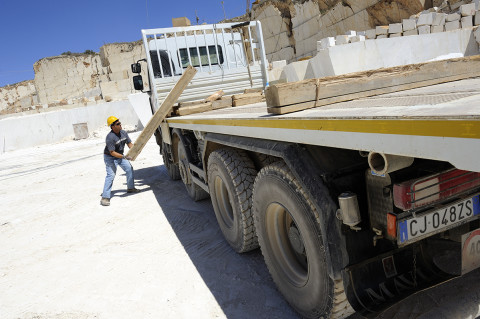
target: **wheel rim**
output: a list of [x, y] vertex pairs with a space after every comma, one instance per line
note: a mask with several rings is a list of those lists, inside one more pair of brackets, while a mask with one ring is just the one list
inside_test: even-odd
[[269, 243], [272, 249], [273, 258], [276, 260], [276, 264], [284, 275], [294, 286], [301, 287], [305, 285], [308, 279], [308, 261], [303, 239], [298, 228], [287, 209], [279, 203], [271, 203], [267, 208], [265, 217], [266, 225], [266, 232]]
[[231, 205], [229, 196], [228, 191], [225, 184], [222, 179], [218, 176], [216, 176], [214, 182], [214, 190], [217, 206], [219, 210], [222, 219], [224, 223], [228, 228], [232, 228], [234, 224], [234, 217], [232, 205]]
[[184, 184], [189, 186], [191, 182], [190, 179], [189, 171], [186, 163], [188, 163], [183, 145], [178, 147], [178, 151], [179, 165], [179, 169], [180, 175]]

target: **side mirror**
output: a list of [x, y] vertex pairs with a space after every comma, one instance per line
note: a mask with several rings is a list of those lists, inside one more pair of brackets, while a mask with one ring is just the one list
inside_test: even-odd
[[131, 64], [131, 67], [132, 73], [138, 74], [141, 73], [141, 64], [137, 62], [138, 63]]
[[[144, 88], [142, 76], [141, 75], [137, 75], [133, 77], [133, 83], [135, 90], [138, 90], [143, 91]], [[132, 70], [133, 68], [133, 63], [132, 65]]]

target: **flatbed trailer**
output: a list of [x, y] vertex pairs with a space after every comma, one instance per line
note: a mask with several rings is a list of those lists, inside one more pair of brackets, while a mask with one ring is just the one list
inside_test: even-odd
[[[480, 267], [480, 78], [473, 78], [352, 100], [280, 115], [269, 114], [266, 102], [168, 118], [156, 130], [155, 135], [169, 175], [174, 180], [182, 179], [192, 200], [211, 199], [219, 226], [226, 240], [235, 251], [243, 253], [260, 247], [271, 276], [285, 298], [302, 316], [310, 318], [345, 318], [357, 311], [367, 315], [373, 315], [409, 295]], [[151, 101], [153, 112], [159, 108], [158, 98], [153, 93]]]

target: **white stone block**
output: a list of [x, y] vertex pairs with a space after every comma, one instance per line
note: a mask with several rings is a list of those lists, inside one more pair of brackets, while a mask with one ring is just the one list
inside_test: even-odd
[[473, 27], [473, 16], [466, 16], [461, 18], [461, 26], [462, 28], [466, 28]]
[[346, 35], [337, 35], [335, 38], [336, 45], [348, 44], [350, 41], [350, 37]]
[[416, 29], [416, 19], [403, 19], [402, 21], [402, 25], [403, 31], [408, 31]]
[[459, 21], [461, 17], [459, 13], [451, 13], [453, 14], [448, 14], [446, 17], [446, 22]]
[[376, 30], [374, 29], [370, 29], [365, 31], [366, 34], [366, 38], [369, 39], [375, 39], [376, 37]]
[[356, 42], [365, 41], [365, 36], [361, 35], [358, 35], [350, 37], [350, 42], [352, 43]]
[[273, 61], [272, 64], [272, 68], [282, 68], [286, 66], [287, 65], [287, 61], [285, 60], [280, 60], [278, 61]]
[[389, 35], [390, 38], [401, 37], [402, 35], [402, 33], [394, 33]]
[[475, 9], [475, 3], [471, 3], [469, 4], [465, 4], [460, 6], [460, 12], [463, 18], [464, 17], [468, 16], [472, 16], [474, 15], [476, 10]]
[[431, 33], [435, 33], [444, 32], [445, 30], [445, 26], [443, 25], [432, 25], [431, 28]]
[[434, 18], [434, 14], [436, 13], [428, 12], [430, 13], [421, 14], [418, 19], [417, 22], [417, 26], [419, 26], [432, 25]]
[[329, 37], [322, 39], [323, 40], [317, 42], [317, 51], [320, 49], [325, 49], [330, 47], [335, 46], [335, 38], [333, 37]]
[[418, 34], [418, 30], [416, 29], [412, 30], [405, 31], [403, 32], [403, 36], [419, 35]]
[[389, 26], [388, 33], [391, 34], [402, 33], [403, 31], [402, 23], [392, 23], [394, 24], [389, 24]]
[[366, 31], [359, 31], [358, 30], [357, 35], [366, 36]]
[[376, 33], [377, 37], [379, 35], [387, 35], [388, 33], [388, 26], [377, 26], [376, 29]]
[[478, 26], [479, 24], [480, 26], [480, 11], [477, 11], [474, 18], [474, 25]]
[[429, 25], [421, 25], [423, 26], [418, 26], [418, 34], [430, 34], [431, 28], [431, 26]]
[[356, 31], [350, 30], [346, 32], [345, 35], [352, 36], [353, 36], [357, 35]]
[[448, 31], [450, 31], [455, 30], [460, 28], [460, 22], [459, 20], [455, 20], [455, 21], [446, 22], [445, 26], [445, 30]]
[[383, 34], [379, 35], [375, 38], [377, 39], [381, 39], [388, 38], [388, 35], [386, 34]]
[[446, 19], [446, 14], [444, 13], [435, 13], [434, 19], [432, 25], [435, 26], [441, 26], [445, 25]]

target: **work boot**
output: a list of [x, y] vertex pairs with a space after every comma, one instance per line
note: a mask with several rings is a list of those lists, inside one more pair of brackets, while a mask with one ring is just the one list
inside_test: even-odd
[[137, 193], [141, 190], [135, 189], [137, 188], [133, 188], [131, 189], [127, 189], [127, 193]]
[[100, 204], [103, 206], [109, 206], [110, 204], [110, 199], [108, 198], [104, 198], [102, 197]]

